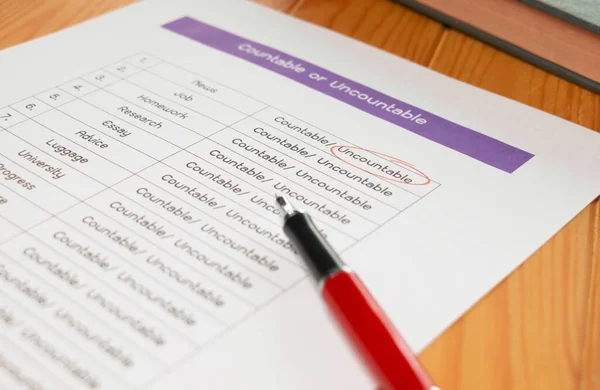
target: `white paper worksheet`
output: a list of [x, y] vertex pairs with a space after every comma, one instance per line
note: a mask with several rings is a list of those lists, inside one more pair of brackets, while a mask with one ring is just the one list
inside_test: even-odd
[[309, 211], [330, 242], [361, 277], [417, 353], [540, 246], [600, 193], [600, 135], [555, 117], [467, 85], [351, 39], [254, 4], [239, 1], [149, 0], [41, 39], [0, 51], [0, 389], [367, 389], [375, 387], [322, 306], [317, 289], [283, 233], [273, 194], [284, 193], [297, 208]]

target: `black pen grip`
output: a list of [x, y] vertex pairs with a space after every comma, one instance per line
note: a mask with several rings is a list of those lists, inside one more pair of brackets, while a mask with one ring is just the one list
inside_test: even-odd
[[343, 263], [337, 254], [314, 224], [310, 216], [301, 212], [296, 212], [286, 218], [283, 227], [284, 231], [308, 267], [315, 279], [320, 282], [325, 280], [330, 276], [342, 270]]

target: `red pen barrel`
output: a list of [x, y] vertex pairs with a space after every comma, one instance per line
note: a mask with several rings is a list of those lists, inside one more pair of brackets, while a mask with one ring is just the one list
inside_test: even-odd
[[434, 390], [432, 382], [393, 325], [357, 276], [351, 272], [347, 272], [343, 262], [315, 225], [309, 215], [294, 209], [285, 197], [277, 195], [276, 199], [284, 218], [283, 229], [304, 261], [315, 280], [322, 284], [322, 296], [361, 358], [385, 390]]
[[375, 378], [385, 390], [428, 390], [433, 388], [433, 383], [427, 374], [420, 365], [413, 353], [362, 282], [354, 273], [342, 271], [334, 274], [323, 283], [322, 290], [322, 295], [327, 305], [342, 327], [359, 356], [375, 376]]

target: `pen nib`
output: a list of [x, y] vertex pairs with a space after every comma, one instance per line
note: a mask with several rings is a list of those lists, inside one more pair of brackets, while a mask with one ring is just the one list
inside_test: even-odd
[[295, 209], [288, 200], [287, 198], [282, 195], [276, 194], [275, 197], [276, 197], [276, 201], [284, 217], [288, 217], [295, 213], [296, 211]]

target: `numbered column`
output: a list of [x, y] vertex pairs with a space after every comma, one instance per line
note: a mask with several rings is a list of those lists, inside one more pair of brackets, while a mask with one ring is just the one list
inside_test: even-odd
[[[36, 184], [32, 175], [11, 160], [5, 148], [5, 144], [2, 140], [12, 138], [9, 132], [1, 132], [0, 137], [0, 144], [4, 147], [0, 153], [0, 244], [50, 217], [52, 214], [36, 203], [44, 198], [43, 194], [38, 191], [34, 195]], [[40, 114], [52, 110], [51, 106], [34, 97], [29, 97], [0, 110], [0, 127], [6, 130], [11, 129], [15, 126], [24, 123]], [[59, 207], [67, 207], [70, 203], [58, 198], [56, 202]]]
[[0, 129], [7, 129], [13, 126], [26, 120], [28, 118], [10, 107], [5, 107], [0, 110]]

